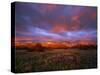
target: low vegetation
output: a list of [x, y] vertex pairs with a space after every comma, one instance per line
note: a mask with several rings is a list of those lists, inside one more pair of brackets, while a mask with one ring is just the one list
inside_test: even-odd
[[17, 49], [16, 52], [16, 72], [33, 72], [48, 71], [62, 70], [66, 70], [81, 69], [95, 68], [97, 67], [97, 63], [96, 60], [97, 62], [96, 54], [97, 56], [96, 49], [91, 49], [91, 48], [86, 50], [82, 49], [77, 49], [79, 48], [75, 49], [46, 49], [40, 46], [40, 44], [36, 45], [38, 46], [38, 48], [34, 48], [33, 50], [24, 49], [24, 50]]

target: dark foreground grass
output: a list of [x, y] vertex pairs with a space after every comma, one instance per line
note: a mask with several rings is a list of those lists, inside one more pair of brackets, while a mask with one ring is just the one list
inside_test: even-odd
[[87, 50], [73, 49], [56, 49], [48, 50], [50, 49], [46, 50], [42, 52], [38, 52], [34, 51], [35, 52], [29, 52], [26, 50], [16, 50], [16, 72], [22, 73], [23, 72], [36, 72], [49, 71], [64, 70], [82, 69], [95, 68], [97, 67], [97, 61], [96, 54], [97, 56], [96, 49]]

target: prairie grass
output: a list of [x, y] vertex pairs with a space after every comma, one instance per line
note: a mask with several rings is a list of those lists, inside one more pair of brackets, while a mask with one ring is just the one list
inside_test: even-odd
[[82, 69], [95, 68], [97, 67], [97, 57], [96, 59], [97, 54], [96, 51], [97, 53], [96, 49], [87, 50], [73, 49], [54, 49], [50, 50], [48, 49], [42, 52], [40, 51], [41, 52], [37, 51], [29, 52], [26, 50], [16, 50], [16, 72], [36, 72], [49, 71], [64, 70]]

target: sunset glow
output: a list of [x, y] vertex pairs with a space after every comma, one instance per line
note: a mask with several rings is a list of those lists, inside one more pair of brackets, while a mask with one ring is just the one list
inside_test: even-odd
[[78, 6], [67, 6], [63, 5], [59, 6], [50, 4], [41, 4], [37, 5], [37, 4], [16, 3], [16, 37], [15, 41], [18, 42], [39, 42], [56, 41], [77, 41], [77, 40], [79, 41], [88, 40], [87, 43], [88, 41], [95, 42], [96, 44], [97, 34], [97, 25], [96, 27], [97, 21], [96, 23], [97, 15], [96, 11], [97, 9], [95, 7], [91, 8], [87, 6], [88, 7]]

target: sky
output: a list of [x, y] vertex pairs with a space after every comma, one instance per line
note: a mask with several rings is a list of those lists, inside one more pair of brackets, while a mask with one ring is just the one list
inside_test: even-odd
[[96, 7], [84, 6], [66, 5], [48, 4], [34, 3], [30, 3], [19, 2], [15, 3], [15, 15], [16, 21], [15, 19], [16, 35], [16, 41], [31, 41], [35, 42], [40, 41], [70, 41], [81, 40], [85, 40], [96, 41], [97, 37], [97, 9]]

